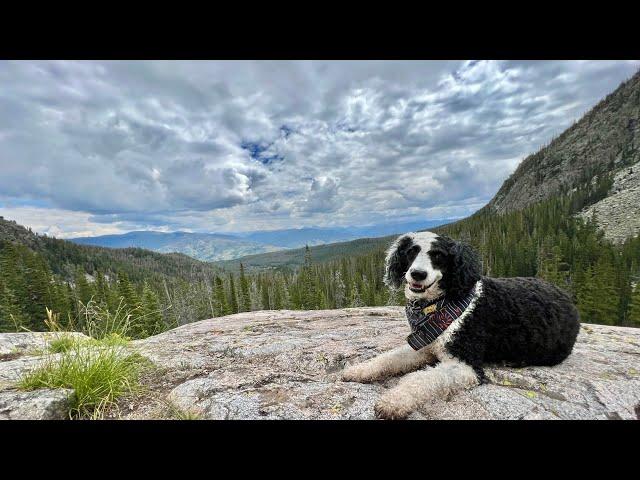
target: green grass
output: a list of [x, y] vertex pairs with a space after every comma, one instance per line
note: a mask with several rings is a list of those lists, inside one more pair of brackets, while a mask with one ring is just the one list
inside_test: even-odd
[[79, 347], [105, 347], [126, 346], [130, 342], [128, 338], [116, 333], [111, 333], [100, 339], [76, 337], [71, 335], [61, 336], [50, 341], [48, 347], [48, 351], [52, 353], [64, 353]]
[[25, 390], [32, 390], [40, 388], [71, 388], [76, 392], [69, 406], [69, 418], [102, 418], [106, 410], [115, 404], [116, 400], [125, 394], [137, 392], [139, 385], [139, 378], [143, 368], [147, 365], [148, 361], [138, 354], [128, 353], [123, 347], [116, 345], [100, 346], [86, 342], [73, 342], [69, 344], [66, 340], [58, 342], [56, 348], [61, 349], [59, 358], [50, 357], [41, 365], [24, 376], [18, 383], [18, 388]]
[[18, 389], [33, 390], [41, 388], [72, 388], [75, 393], [69, 405], [69, 417], [100, 419], [124, 395], [137, 393], [141, 390], [140, 379], [141, 372], [150, 366], [150, 361], [138, 354], [128, 352], [126, 348], [130, 340], [127, 335], [134, 311], [126, 308], [122, 301], [115, 311], [111, 312], [91, 300], [85, 305], [81, 305], [82, 330], [90, 337], [78, 337], [64, 332], [57, 315], [48, 309], [46, 323], [50, 331], [57, 333], [56, 337], [50, 340], [46, 350], [40, 354], [48, 354], [43, 363], [22, 377], [17, 384]]
[[70, 350], [77, 344], [78, 340], [72, 336], [61, 336], [50, 341], [48, 346], [48, 350], [52, 353], [62, 353], [66, 352]]

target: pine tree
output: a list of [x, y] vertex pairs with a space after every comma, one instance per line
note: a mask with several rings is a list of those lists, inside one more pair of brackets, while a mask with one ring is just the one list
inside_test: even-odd
[[104, 276], [100, 271], [95, 271], [94, 294], [94, 299], [96, 303], [104, 307], [108, 307], [109, 287]]
[[230, 313], [234, 314], [239, 312], [238, 302], [236, 292], [233, 275], [229, 274], [229, 296], [228, 301], [229, 309]]
[[52, 300], [50, 307], [55, 313], [59, 314], [59, 320], [64, 327], [67, 324], [68, 318], [73, 311], [73, 301], [68, 293], [67, 284], [63, 282], [55, 282], [51, 284]]
[[638, 282], [635, 287], [631, 296], [631, 299], [629, 307], [629, 313], [627, 319], [628, 323], [634, 326], [640, 326], [640, 282]]
[[566, 279], [566, 263], [562, 262], [560, 246], [556, 245], [552, 246], [548, 241], [547, 245], [541, 249], [538, 256], [539, 258], [539, 262], [537, 276], [561, 288], [566, 290], [568, 287]]
[[585, 273], [582, 285], [579, 287], [577, 304], [582, 322], [615, 325], [617, 322], [617, 314], [619, 298], [614, 282], [614, 272], [612, 266], [603, 255], [594, 268], [588, 267]]
[[240, 263], [240, 294], [239, 311], [252, 311], [252, 306], [249, 283], [245, 275], [244, 267], [242, 263]]
[[3, 281], [2, 277], [0, 277], [0, 332], [18, 332], [25, 322], [21, 309], [14, 293]]
[[162, 332], [164, 328], [163, 320], [160, 302], [157, 294], [151, 288], [146, 281], [143, 287], [140, 313], [138, 318], [136, 335], [135, 338], [142, 338]]
[[300, 306], [301, 309], [311, 309], [316, 308], [320, 298], [319, 293], [316, 287], [316, 280], [314, 277], [314, 272], [311, 257], [311, 252], [308, 245], [305, 246], [304, 262], [300, 269], [300, 272], [298, 276], [298, 289], [297, 293]]
[[280, 279], [280, 277], [275, 277], [274, 281], [273, 290], [273, 304], [270, 306], [275, 310], [281, 310], [284, 306], [283, 292], [284, 288], [283, 282]]
[[52, 276], [45, 261], [40, 255], [28, 251], [25, 257], [26, 274], [28, 279], [27, 287], [29, 302], [22, 307], [27, 317], [27, 321], [30, 329], [38, 331], [46, 330], [46, 326], [44, 321], [46, 317], [46, 308], [53, 306], [53, 297], [51, 289]]
[[87, 280], [84, 270], [77, 268], [75, 274], [74, 280], [75, 286], [75, 296], [76, 300], [81, 302], [85, 305], [91, 300], [94, 294], [94, 290]]
[[357, 283], [354, 283], [352, 288], [351, 291], [351, 296], [349, 300], [349, 307], [359, 307], [364, 306], [360, 295], [360, 291]]
[[122, 273], [118, 275], [118, 283], [117, 288], [119, 297], [122, 299], [128, 310], [138, 310], [140, 307], [140, 300], [137, 294], [126, 273]]
[[280, 308], [285, 309], [291, 309], [292, 307], [291, 297], [290, 290], [290, 285], [287, 281], [287, 277], [282, 277], [281, 282], [281, 289], [282, 303]]
[[265, 279], [261, 283], [261, 291], [262, 309], [263, 309], [267, 310], [271, 308], [269, 294], [268, 285]]
[[227, 315], [231, 313], [225, 294], [223, 282], [220, 277], [216, 276], [214, 280], [214, 310], [216, 316], [222, 316]]
[[250, 282], [249, 288], [250, 296], [250, 311], [256, 311], [262, 309], [262, 301], [259, 287], [257, 278]]
[[342, 274], [340, 270], [336, 270], [334, 274], [334, 303], [336, 308], [344, 308], [346, 301], [346, 288], [344, 283], [342, 279]]

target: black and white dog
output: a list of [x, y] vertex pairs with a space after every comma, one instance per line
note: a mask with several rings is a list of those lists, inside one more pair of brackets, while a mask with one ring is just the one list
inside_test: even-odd
[[[399, 236], [387, 252], [385, 282], [391, 288], [400, 288], [403, 283], [407, 301], [406, 312], [412, 331], [408, 338], [408, 344], [384, 353], [365, 362], [347, 367], [341, 377], [346, 381], [370, 382], [409, 372], [398, 384], [379, 399], [374, 409], [378, 417], [391, 419], [404, 418], [421, 405], [436, 397], [444, 397], [483, 382], [483, 365], [492, 363], [520, 367], [530, 365], [555, 365], [563, 361], [571, 352], [579, 330], [578, 313], [571, 300], [565, 293], [553, 285], [537, 278], [482, 278], [479, 257], [470, 246], [430, 232], [417, 232]], [[436, 367], [417, 370], [426, 365]]]

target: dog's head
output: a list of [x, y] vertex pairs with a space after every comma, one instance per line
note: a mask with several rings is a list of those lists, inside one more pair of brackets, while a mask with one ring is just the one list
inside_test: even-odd
[[431, 232], [412, 232], [400, 236], [393, 243], [387, 252], [386, 259], [386, 269], [384, 281], [390, 288], [397, 289], [405, 283], [405, 295], [407, 299], [436, 299], [444, 293], [451, 298], [457, 298], [467, 293], [481, 277], [481, 265], [478, 255], [469, 245], [455, 241], [445, 236], [437, 235]]

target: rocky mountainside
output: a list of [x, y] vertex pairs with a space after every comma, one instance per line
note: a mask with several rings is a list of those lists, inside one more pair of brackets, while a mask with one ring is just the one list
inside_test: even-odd
[[536, 153], [527, 157], [504, 183], [496, 195], [489, 204], [490, 208], [500, 213], [517, 210], [536, 202], [571, 189], [601, 174], [617, 171], [640, 161], [640, 71], [599, 103], [581, 119], [546, 146]]
[[623, 168], [615, 174], [613, 184], [607, 197], [583, 210], [579, 215], [585, 219], [594, 218], [599, 227], [604, 231], [605, 237], [615, 243], [622, 243], [626, 238], [637, 236], [640, 232], [640, 161], [630, 167]]
[[[345, 365], [362, 361], [403, 343], [408, 330], [402, 307], [373, 307], [334, 310], [249, 312], [192, 323], [134, 343], [130, 347], [150, 359], [156, 367], [145, 379], [146, 389], [140, 397], [123, 401], [113, 418], [135, 419], [168, 418], [241, 419], [374, 419], [373, 406], [378, 397], [397, 382], [397, 378], [374, 384], [347, 383], [340, 380], [340, 373]], [[497, 367], [486, 369], [490, 382], [471, 390], [424, 406], [409, 418], [416, 419], [635, 419], [640, 417], [640, 329], [583, 324], [573, 354], [559, 366], [516, 368]], [[72, 391], [46, 389], [23, 393], [12, 386], [20, 376], [42, 360], [32, 353], [42, 349], [49, 333], [0, 334], [0, 418], [65, 418], [65, 403], [73, 395]]]

